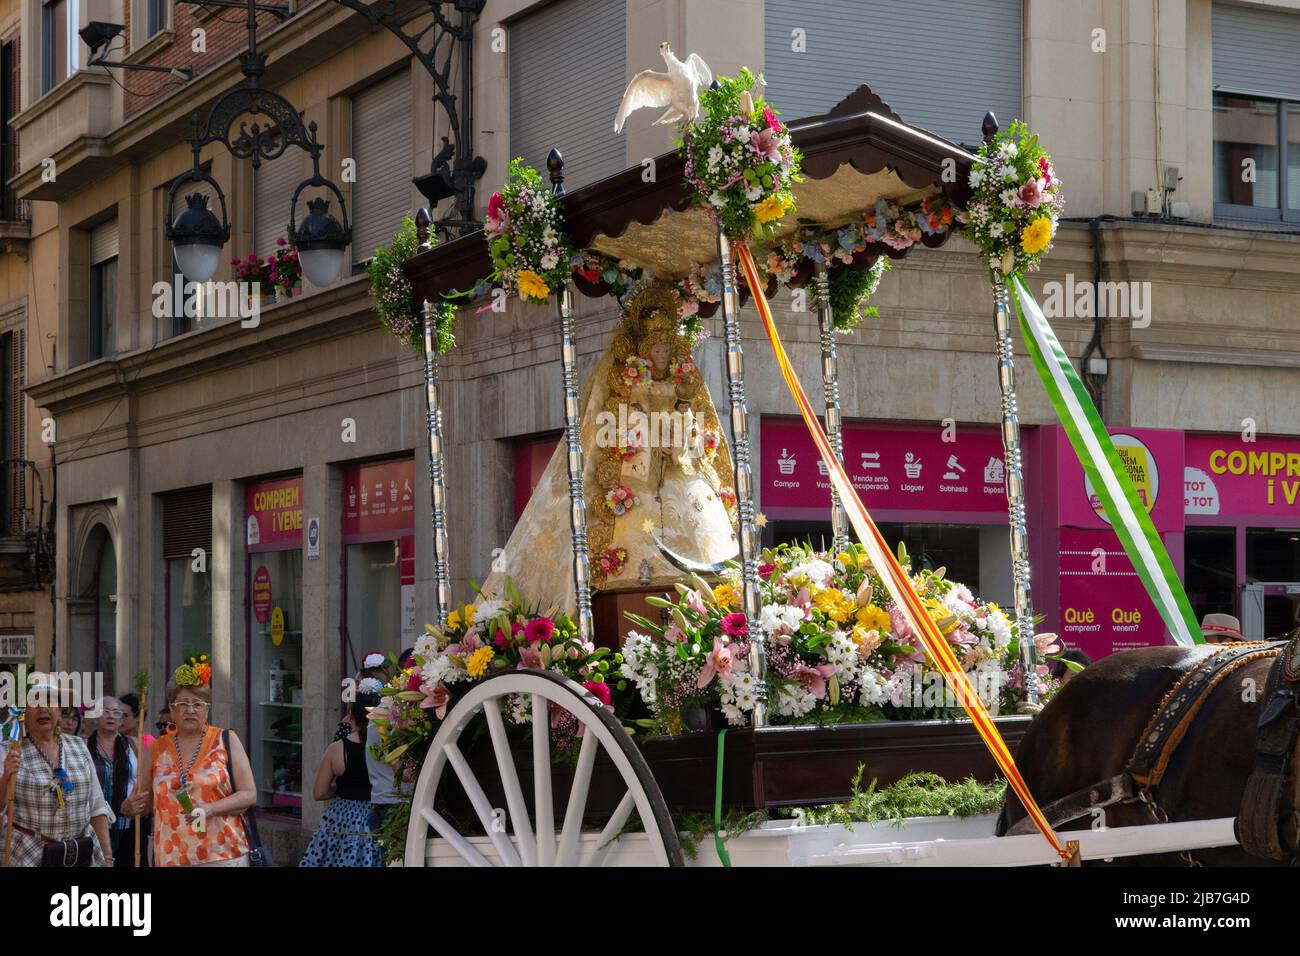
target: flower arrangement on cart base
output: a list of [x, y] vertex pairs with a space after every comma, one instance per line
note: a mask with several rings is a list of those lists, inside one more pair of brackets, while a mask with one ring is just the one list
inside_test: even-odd
[[[505, 580], [501, 598], [485, 597], [452, 611], [445, 626], [426, 625], [426, 633], [417, 640], [411, 665], [400, 669], [379, 692], [382, 701], [369, 715], [380, 732], [380, 755], [402, 779], [414, 781], [438, 726], [459, 698], [471, 685], [503, 670], [523, 668], [553, 671], [579, 684], [609, 707], [612, 693], [605, 677], [622, 662], [621, 655], [581, 640], [575, 622], [556, 607], [544, 610], [526, 604], [511, 579]], [[558, 757], [574, 752], [581, 725], [570, 715], [559, 710], [551, 711], [551, 743]], [[531, 723], [530, 701], [516, 694], [504, 715], [508, 725], [525, 726]]]
[[[775, 724], [826, 724], [898, 719], [959, 718], [965, 714], [931, 663], [906, 618], [888, 597], [882, 581], [859, 544], [834, 555], [807, 547], [783, 545], [763, 553], [760, 568], [763, 610], [760, 624], [766, 637], [767, 685], [760, 688], [748, 665], [750, 623], [741, 610], [739, 568], [724, 572], [722, 583], [712, 586], [697, 576], [678, 586], [677, 602], [647, 597], [647, 602], [668, 612], [667, 624], [659, 625], [639, 615], [627, 614], [636, 626], [624, 644], [621, 674], [633, 683], [652, 716], [642, 726], [672, 735], [700, 724], [697, 709], [718, 711], [730, 726], [747, 726], [760, 693], [767, 697], [769, 717]], [[979, 600], [966, 586], [946, 579], [944, 569], [915, 572], [911, 578], [931, 616], [953, 647], [982, 700], [996, 714], [1001, 707], [1013, 710], [1025, 697], [1015, 626], [996, 605]], [[1048, 698], [1058, 687], [1041, 664], [1035, 677], [1041, 700]], [[1035, 637], [1041, 653], [1057, 652], [1053, 634]], [[899, 545], [900, 563], [909, 568], [906, 551]]]

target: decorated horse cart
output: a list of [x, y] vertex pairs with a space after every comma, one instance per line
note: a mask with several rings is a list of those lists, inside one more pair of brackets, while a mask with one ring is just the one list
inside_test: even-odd
[[[1015, 313], [1044, 384], [1115, 527], [1178, 645], [1202, 640], [1171, 565], [1064, 353], [1021, 278], [1050, 247], [1064, 201], [1049, 157], [1018, 122], [1003, 132], [989, 113], [977, 154], [907, 124], [864, 85], [826, 114], [783, 124], [748, 74], [714, 81], [698, 56], [680, 62], [663, 46], [668, 79], [632, 82], [618, 118], [641, 105], [668, 105], [682, 123], [682, 147], [566, 195], [562, 155], [547, 159], [549, 182], [518, 162], [488, 208], [487, 230], [434, 245], [427, 212], [415, 220], [412, 253], [389, 278], [397, 291], [384, 322], [425, 357], [437, 618], [373, 711], [389, 761], [415, 781], [403, 852], [404, 865], [681, 865], [685, 820], [703, 818], [698, 864], [1032, 865], [1228, 846], [1237, 843], [1232, 818], [1169, 822], [1078, 831], [1067, 846], [1052, 827], [1087, 815], [1091, 801], [1045, 817], [1010, 753], [1056, 687], [1041, 659], [1061, 649], [1034, 631], [1011, 327]], [[888, 262], [941, 246], [959, 229], [975, 242], [990, 270], [1015, 600], [1008, 613], [886, 546], [842, 464], [837, 339], [858, 324]], [[491, 576], [468, 606], [452, 602], [439, 356], [450, 346], [458, 308], [475, 307], [489, 323], [508, 297], [554, 309], [559, 328], [565, 435]], [[821, 455], [832, 490], [832, 545], [763, 547], [754, 499], [740, 311], [752, 302], [783, 379]], [[1007, 780], [1007, 804], [1024, 808], [1027, 822], [998, 838], [992, 812], [859, 823], [826, 810], [860, 798], [862, 776], [887, 787], [919, 770], [955, 781]], [[784, 287], [818, 320], [822, 393], [815, 409], [787, 357], [768, 299]], [[574, 295], [616, 298], [624, 319], [586, 383], [579, 380]], [[716, 410], [695, 360], [707, 320], [718, 314], [724, 334], [726, 409]], [[656, 100], [654, 82], [680, 86]], [[942, 694], [924, 697], [932, 677]]]

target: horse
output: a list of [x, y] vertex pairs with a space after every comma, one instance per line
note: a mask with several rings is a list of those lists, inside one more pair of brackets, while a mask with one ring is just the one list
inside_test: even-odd
[[[1176, 683], [1212, 655], [1218, 644], [1192, 646], [1163, 646], [1116, 652], [1075, 675], [1044, 707], [1026, 732], [1014, 756], [1029, 789], [1041, 807], [1124, 773], [1148, 724]], [[1168, 762], [1164, 775], [1144, 800], [1135, 797], [1086, 814], [1058, 829], [1063, 831], [1090, 829], [1099, 813], [1108, 828], [1239, 816], [1247, 781], [1255, 762], [1257, 725], [1274, 656], [1250, 659], [1224, 677], [1209, 693]], [[1236, 846], [1177, 853], [1154, 854], [1115, 861], [1127, 865], [1192, 865], [1221, 866], [1267, 865], [1271, 863]], [[1017, 798], [1008, 790], [994, 831], [1001, 837], [1027, 814]]]

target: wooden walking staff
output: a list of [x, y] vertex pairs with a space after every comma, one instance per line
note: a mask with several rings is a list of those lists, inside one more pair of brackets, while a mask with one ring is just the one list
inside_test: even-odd
[[[840, 462], [844, 462], [842, 427], [838, 383], [838, 362], [836, 337], [830, 300], [829, 278], [826, 263], [816, 263], [813, 285], [820, 331], [826, 432], [830, 444]], [[834, 554], [840, 554], [850, 544], [850, 531], [847, 513], [834, 482], [831, 485], [832, 506], [831, 511], [833, 537], [832, 548]]]
[[[5, 801], [6, 823], [3, 866], [9, 868], [15, 813], [14, 805], [16, 791], [17, 771], [10, 778], [7, 784]], [[23, 735], [22, 725], [26, 715], [21, 708], [11, 707], [9, 720], [6, 725], [11, 751], [20, 750]]]
[[718, 241], [722, 285], [721, 302], [724, 322], [735, 491], [737, 505], [743, 605], [748, 631], [748, 663], [755, 680], [757, 693], [753, 719], [755, 729], [766, 726], [766, 671], [765, 638], [761, 626], [761, 596], [758, 569], [759, 550], [754, 505], [747, 408], [745, 400], [744, 361], [740, 330], [740, 310], [731, 242], [719, 226]]
[[[142, 767], [144, 752], [143, 741], [144, 729], [148, 712], [148, 695], [150, 684], [150, 675], [148, 669], [142, 669], [135, 674], [135, 692], [139, 703], [138, 707], [137, 728], [137, 768]], [[138, 870], [141, 866], [141, 830], [140, 825], [141, 815], [137, 814], [134, 818], [134, 865]]]
[[[434, 305], [425, 299], [422, 307], [426, 410], [431, 500], [431, 516], [434, 550], [435, 611], [440, 624], [445, 626], [452, 607], [449, 563], [448, 559], [449, 543], [446, 515], [447, 504], [443, 452], [442, 415], [438, 374], [438, 353]], [[430, 231], [432, 217], [427, 209], [421, 208], [416, 215], [417, 237], [420, 251], [427, 251], [432, 245]]]
[[[1014, 346], [1011, 334], [1012, 317], [1006, 278], [996, 268], [990, 271], [994, 297], [996, 348], [1001, 396], [1001, 426], [1005, 463], [1005, 482], [1010, 524], [1010, 545], [1014, 590], [1014, 607], [1021, 664], [1024, 675], [1027, 702], [1038, 704], [1036, 685], [1037, 649], [1033, 639], [1033, 613], [1024, 485], [1014, 366]], [[999, 128], [994, 113], [987, 112], [981, 127], [984, 143], [991, 143]]]
[[[590, 564], [584, 488], [584, 458], [581, 443], [581, 417], [572, 290], [567, 282], [557, 298], [557, 311], [561, 326], [562, 368], [572, 544], [573, 575], [575, 590], [576, 621], [581, 641], [592, 642], [594, 632], [591, 605]], [[554, 196], [564, 196], [563, 157], [557, 149], [551, 149], [547, 159], [547, 166]]]

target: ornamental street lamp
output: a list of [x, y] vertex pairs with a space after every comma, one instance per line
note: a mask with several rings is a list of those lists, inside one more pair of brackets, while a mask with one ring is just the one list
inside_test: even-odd
[[[267, 56], [257, 51], [257, 12], [268, 12], [283, 20], [289, 16], [289, 8], [254, 2], [204, 0], [207, 6], [246, 7], [249, 46], [239, 57], [245, 84], [223, 93], [211, 106], [204, 122], [196, 111], [192, 116], [191, 148], [194, 166], [171, 183], [163, 224], [166, 237], [173, 242], [178, 267], [188, 280], [202, 283], [211, 279], [219, 262], [221, 248], [231, 235], [225, 195], [216, 181], [201, 169], [200, 154], [204, 145], [221, 141], [236, 158], [249, 159], [256, 171], [264, 160], [275, 160], [292, 145], [305, 150], [312, 159], [313, 175], [299, 184], [291, 197], [287, 240], [296, 249], [305, 277], [315, 285], [327, 285], [338, 278], [351, 237], [344, 198], [337, 185], [320, 174], [320, 146], [315, 122], [304, 125], [301, 114], [284, 97], [259, 85]], [[305, 201], [310, 214], [298, 226], [298, 201], [306, 188], [321, 188], [333, 193], [338, 201], [342, 223], [329, 212], [329, 199], [316, 198]], [[174, 216], [176, 195], [188, 183], [209, 183], [220, 204], [220, 221], [207, 204], [207, 198], [201, 191], [184, 196], [186, 208]], [[266, 125], [256, 121], [235, 123], [246, 115], [266, 117]]]

